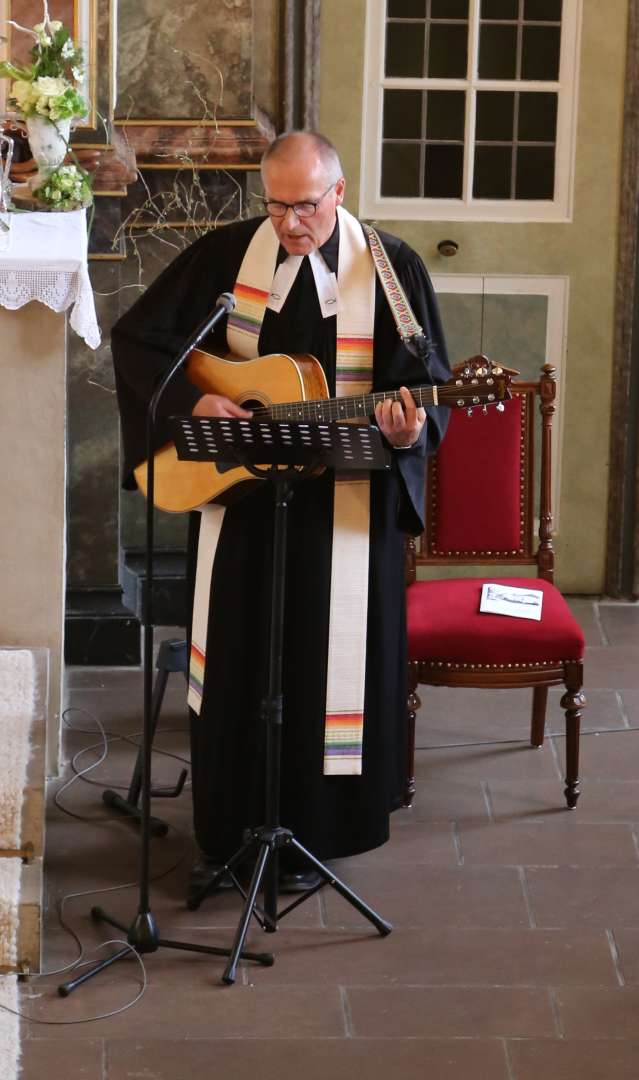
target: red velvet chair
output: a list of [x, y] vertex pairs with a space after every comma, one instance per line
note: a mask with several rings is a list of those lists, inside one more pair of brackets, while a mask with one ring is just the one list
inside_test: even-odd
[[[484, 416], [479, 408], [469, 417], [465, 409], [452, 410], [448, 435], [429, 465], [426, 530], [418, 560], [429, 565], [535, 565], [536, 577], [472, 577], [416, 581], [416, 541], [409, 541], [407, 552], [407, 612], [409, 667], [409, 744], [405, 804], [410, 806], [415, 789], [414, 772], [415, 713], [421, 702], [416, 692], [419, 684], [481, 689], [522, 687], [534, 690], [530, 744], [537, 748], [543, 745], [548, 687], [562, 683], [566, 688], [560, 703], [566, 714], [566, 802], [574, 810], [579, 794], [578, 764], [580, 716], [586, 699], [582, 693], [584, 634], [553, 582], [551, 491], [551, 431], [556, 387], [554, 367], [545, 364], [538, 383], [512, 383], [513, 397], [500, 413], [492, 407]], [[541, 622], [478, 612], [482, 583], [492, 581], [542, 590], [543, 594]], [[537, 398], [541, 414], [540, 484], [537, 497], [534, 464], [535, 416]], [[534, 542], [535, 505], [539, 504], [538, 540]]]

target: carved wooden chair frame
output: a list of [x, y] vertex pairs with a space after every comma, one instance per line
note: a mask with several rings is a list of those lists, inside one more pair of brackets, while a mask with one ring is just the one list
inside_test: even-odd
[[[574, 660], [527, 663], [458, 663], [425, 659], [408, 663], [408, 758], [404, 806], [410, 806], [415, 792], [415, 729], [416, 713], [421, 703], [417, 691], [419, 684], [427, 685], [472, 688], [533, 688], [533, 702], [530, 742], [536, 748], [543, 746], [548, 688], [562, 684], [566, 689], [560, 703], [566, 714], [566, 764], [565, 795], [568, 808], [575, 809], [580, 790], [578, 774], [580, 719], [586, 702], [583, 692], [583, 662]], [[514, 393], [526, 395], [527, 406], [522, 408], [520, 498], [520, 550], [507, 552], [483, 551], [438, 551], [431, 518], [425, 536], [425, 553], [419, 561], [430, 565], [458, 563], [536, 564], [538, 577], [553, 584], [554, 572], [554, 552], [552, 538], [551, 472], [552, 426], [556, 393], [556, 368], [545, 363], [538, 383], [519, 382], [512, 385]], [[538, 543], [536, 553], [532, 549], [534, 498], [534, 429], [533, 402], [538, 394], [541, 416], [541, 480]], [[417, 556], [415, 539], [408, 538], [406, 552], [406, 579], [408, 587], [417, 580], [416, 569]], [[429, 487], [431, 501], [437, 499], [437, 457], [429, 463]]]

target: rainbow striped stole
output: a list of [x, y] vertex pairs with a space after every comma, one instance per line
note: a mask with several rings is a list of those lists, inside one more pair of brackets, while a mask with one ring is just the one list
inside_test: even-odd
[[[366, 660], [370, 511], [370, 483], [367, 475], [360, 473], [335, 482], [323, 774], [328, 775], [360, 775], [362, 771], [363, 715]], [[370, 393], [372, 387], [375, 286], [374, 264], [360, 222], [341, 207], [337, 209], [340, 231], [338, 274], [340, 305], [337, 317], [337, 396], [348, 396]], [[249, 360], [258, 354], [259, 335], [275, 271], [279, 241], [268, 219], [258, 227], [247, 249], [233, 290], [237, 304], [227, 323], [227, 340], [230, 351]], [[217, 543], [224, 509], [210, 506], [203, 509], [198, 556], [192, 638], [189, 701], [199, 714], [206, 659], [205, 642], [212, 568], [215, 551], [211, 552], [210, 543]]]
[[[368, 592], [370, 509], [370, 483], [368, 475], [360, 473], [338, 479], [335, 485], [328, 658], [323, 771], [325, 775], [361, 775], [362, 769]], [[337, 318], [336, 353], [336, 391], [338, 397], [370, 393], [372, 388], [375, 287], [374, 264], [360, 223], [342, 208], [338, 207], [340, 233], [338, 271], [340, 306]]]
[[227, 335], [229, 330], [232, 335], [238, 335], [242, 342], [242, 356], [248, 344], [251, 358], [258, 354], [258, 341], [269, 291], [244, 284], [237, 281], [233, 291], [236, 301], [236, 306], [233, 312], [229, 315]]

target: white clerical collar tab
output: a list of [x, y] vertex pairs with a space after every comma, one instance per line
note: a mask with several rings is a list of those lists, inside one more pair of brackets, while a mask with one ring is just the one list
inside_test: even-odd
[[312, 270], [323, 318], [327, 318], [336, 315], [340, 309], [339, 293], [336, 275], [329, 268], [320, 252], [316, 249], [310, 253], [309, 260]]
[[295, 281], [302, 262], [303, 256], [299, 255], [289, 255], [278, 267], [274, 276], [269, 293], [266, 307], [277, 313], [280, 312]]
[[[320, 252], [316, 249], [310, 253], [309, 260], [313, 275], [323, 318], [334, 316], [340, 311], [339, 292], [336, 276], [328, 267]], [[279, 314], [295, 281], [303, 260], [302, 255], [289, 255], [278, 267], [274, 276], [269, 293], [266, 307]]]

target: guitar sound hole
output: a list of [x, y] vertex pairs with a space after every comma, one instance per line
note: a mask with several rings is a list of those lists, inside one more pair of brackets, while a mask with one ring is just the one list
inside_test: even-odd
[[253, 411], [257, 409], [258, 410], [264, 408], [264, 402], [257, 399], [252, 398], [244, 400], [238, 402], [242, 408]]

